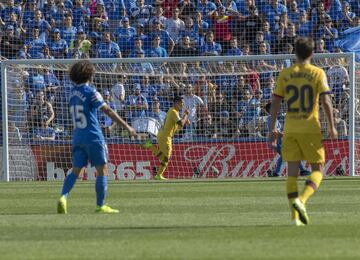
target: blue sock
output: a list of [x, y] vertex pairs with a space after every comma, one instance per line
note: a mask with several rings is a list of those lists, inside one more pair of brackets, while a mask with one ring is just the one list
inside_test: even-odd
[[105, 199], [107, 191], [107, 176], [97, 176], [96, 179], [95, 190], [96, 188], [96, 200], [97, 206], [103, 206], [105, 203]]
[[67, 197], [69, 193], [72, 189], [75, 183], [76, 183], [77, 177], [74, 173], [71, 173], [65, 178], [62, 190], [61, 195]]
[[276, 175], [280, 176], [280, 172], [282, 164], [282, 157], [280, 156], [277, 161], [275, 172]]

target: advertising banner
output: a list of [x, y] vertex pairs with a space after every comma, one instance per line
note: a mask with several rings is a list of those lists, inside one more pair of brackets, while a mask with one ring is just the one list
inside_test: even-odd
[[[267, 142], [224, 142], [212, 143], [208, 142], [200, 143], [182, 143], [173, 145], [173, 151], [168, 168], [165, 173], [166, 177], [179, 179], [200, 178], [224, 178], [247, 177], [266, 177], [268, 172], [274, 169], [279, 155], [269, 148]], [[158, 167], [159, 163], [149, 150], [145, 150], [138, 145], [130, 144], [109, 144], [109, 179], [129, 180], [136, 179], [151, 179], [154, 174], [155, 167]], [[37, 145], [32, 147], [33, 152], [37, 162], [39, 176], [38, 178], [42, 180], [63, 180], [65, 176], [71, 169], [71, 145], [59, 145], [47, 146]], [[326, 175], [334, 175], [342, 171], [347, 175], [349, 167], [348, 154], [348, 141], [326, 141], [325, 144], [327, 158], [325, 168]], [[88, 165], [82, 179], [94, 179], [96, 175], [96, 170]], [[286, 164], [284, 163], [281, 170], [281, 175], [286, 175]]]

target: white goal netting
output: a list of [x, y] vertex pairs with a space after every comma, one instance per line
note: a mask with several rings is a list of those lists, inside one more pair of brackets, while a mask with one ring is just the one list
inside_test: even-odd
[[[99, 112], [98, 117], [109, 148], [109, 159], [110, 179], [151, 179], [159, 163], [150, 151], [141, 148], [139, 144], [150, 135], [156, 141], [154, 136], [163, 122], [167, 111], [172, 105], [172, 96], [183, 95], [185, 99], [185, 105], [189, 108], [191, 124], [179, 132], [174, 139], [173, 152], [165, 176], [171, 178], [216, 178], [269, 176], [275, 174], [286, 175], [286, 164], [279, 161], [279, 154], [269, 148], [266, 141], [268, 116], [265, 107], [270, 100], [278, 72], [293, 63], [293, 55], [274, 55], [268, 56], [212, 57], [152, 59], [92, 60], [96, 66], [95, 85], [106, 101], [111, 106], [139, 132], [138, 138], [130, 138], [127, 132], [115, 125], [106, 116]], [[71, 167], [71, 147], [72, 125], [68, 105], [69, 93], [72, 85], [66, 72], [74, 61], [37, 60], [24, 60], [3, 62], [2, 88], [4, 111], [2, 123], [5, 131], [5, 119], [7, 118], [7, 136], [1, 138], [3, 146], [1, 159], [6, 158], [7, 164], [2, 159], [2, 178], [6, 179], [7, 168], [10, 180], [62, 180]], [[356, 161], [360, 148], [358, 144], [359, 136], [360, 96], [357, 89], [360, 78], [360, 71], [354, 68], [351, 54], [319, 54], [312, 62], [327, 72], [329, 84], [333, 91], [334, 113], [339, 136], [339, 140], [327, 140], [326, 121], [322, 114], [322, 120], [327, 156], [326, 175], [340, 175], [357, 174], [360, 170]], [[96, 170], [89, 166], [83, 175], [82, 179], [94, 179]], [[287, 107], [283, 104], [279, 119], [282, 124]], [[310, 169], [305, 162], [303, 170]]]

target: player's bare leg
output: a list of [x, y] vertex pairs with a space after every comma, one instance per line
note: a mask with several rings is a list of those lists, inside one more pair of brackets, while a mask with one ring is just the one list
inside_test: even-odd
[[105, 204], [105, 200], [107, 191], [107, 183], [108, 169], [107, 164], [103, 164], [105, 165], [95, 166], [97, 173], [96, 182], [95, 186], [96, 192], [96, 204], [97, 204], [95, 213], [119, 213], [119, 210], [111, 208], [111, 207]]

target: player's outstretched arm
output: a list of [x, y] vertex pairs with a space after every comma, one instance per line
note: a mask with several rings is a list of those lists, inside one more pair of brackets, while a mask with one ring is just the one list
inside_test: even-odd
[[336, 139], [338, 136], [338, 134], [334, 124], [333, 113], [333, 109], [332, 102], [331, 98], [329, 94], [321, 94], [320, 97], [321, 102], [324, 108], [325, 113], [327, 117], [329, 128], [330, 136], [332, 139]]
[[273, 95], [271, 104], [270, 113], [270, 118], [269, 137], [269, 142], [274, 146], [276, 146], [276, 141], [279, 133], [277, 132], [276, 127], [276, 122], [282, 99], [282, 97], [275, 95]]
[[136, 136], [136, 131], [124, 120], [110, 107], [106, 104], [102, 107], [101, 106], [101, 110], [107, 115], [115, 122], [123, 127], [129, 132], [130, 136]]

